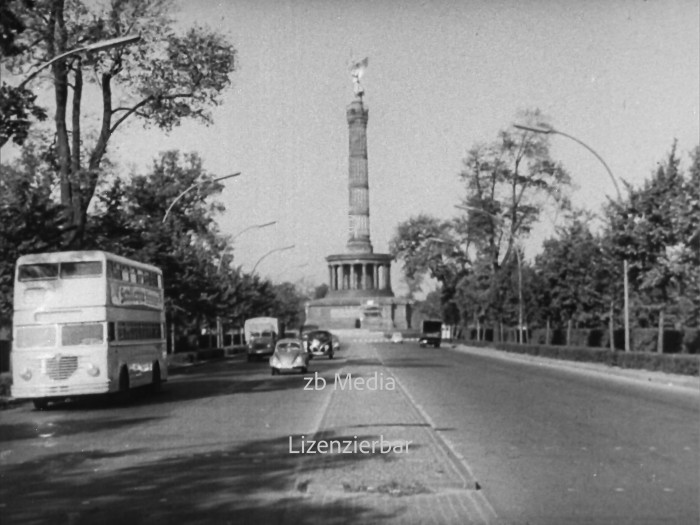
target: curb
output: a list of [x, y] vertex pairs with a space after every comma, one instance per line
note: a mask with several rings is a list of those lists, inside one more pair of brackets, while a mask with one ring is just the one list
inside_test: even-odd
[[459, 352], [468, 353], [489, 357], [558, 368], [561, 368], [580, 373], [598, 373], [638, 382], [652, 383], [659, 386], [671, 386], [684, 389], [692, 390], [700, 395], [700, 377], [691, 376], [639, 369], [629, 369], [614, 367], [602, 364], [563, 360], [515, 353], [492, 348], [486, 349], [453, 342], [449, 347]]

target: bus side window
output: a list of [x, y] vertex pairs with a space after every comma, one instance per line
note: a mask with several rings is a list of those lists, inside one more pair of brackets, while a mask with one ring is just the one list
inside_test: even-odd
[[115, 323], [113, 322], [108, 322], [108, 341], [110, 342], [115, 341]]

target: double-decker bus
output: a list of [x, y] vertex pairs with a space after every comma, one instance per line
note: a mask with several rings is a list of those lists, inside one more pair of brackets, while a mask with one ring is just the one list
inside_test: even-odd
[[32, 398], [36, 409], [45, 409], [50, 401], [81, 395], [119, 392], [124, 395], [133, 387], [152, 385], [156, 390], [167, 377], [167, 356], [162, 272], [155, 267], [102, 251], [72, 251], [27, 255], [18, 258], [15, 271], [12, 364], [13, 381], [12, 395], [17, 398]]

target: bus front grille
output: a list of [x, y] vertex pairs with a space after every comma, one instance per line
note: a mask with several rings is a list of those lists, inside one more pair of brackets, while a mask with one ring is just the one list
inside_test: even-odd
[[58, 381], [68, 379], [78, 368], [78, 356], [67, 356], [57, 355], [55, 356], [44, 360], [43, 367], [45, 373], [50, 379]]

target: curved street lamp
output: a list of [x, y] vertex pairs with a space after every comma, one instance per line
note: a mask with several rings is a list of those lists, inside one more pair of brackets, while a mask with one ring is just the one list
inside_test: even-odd
[[238, 237], [244, 233], [254, 229], [259, 229], [267, 227], [273, 225], [277, 223], [277, 221], [273, 221], [265, 223], [249, 226], [240, 231], [232, 237], [231, 242], [232, 242]]
[[[37, 66], [35, 66], [35, 70], [24, 78], [16, 88], [11, 88], [18, 92], [22, 91], [26, 85], [38, 75], [42, 71], [54, 63], [74, 55], [86, 52], [100, 51], [112, 48], [126, 46], [137, 42], [141, 39], [141, 35], [131, 35], [97, 42], [90, 44], [64, 52]], [[0, 140], [0, 147], [4, 146], [11, 137], [11, 135], [4, 135]]]
[[162, 220], [162, 224], [165, 223], [170, 212], [174, 205], [187, 193], [193, 189], [202, 185], [205, 184], [216, 182], [235, 177], [240, 175], [241, 171], [236, 173], [232, 174], [210, 180], [206, 180], [197, 182], [191, 185], [178, 195], [168, 207]]
[[125, 46], [137, 42], [141, 39], [141, 35], [129, 35], [127, 36], [101, 41], [67, 51], [38, 66], [36, 70], [27, 76], [19, 85], [16, 89], [21, 89], [47, 67], [56, 62], [67, 57], [85, 52], [100, 51], [112, 48]]
[[[259, 229], [270, 226], [276, 224], [277, 221], [271, 221], [271, 222], [260, 224], [250, 226], [242, 230], [232, 237], [230, 242], [232, 243], [237, 237], [244, 233], [253, 229]], [[217, 267], [217, 274], [220, 273], [225, 255], [232, 249], [232, 245], [228, 245], [223, 251]]]
[[269, 251], [259, 258], [257, 262], [255, 264], [250, 274], [254, 274], [257, 267], [265, 258], [273, 253], [292, 249], [296, 246], [294, 245], [289, 245], [289, 246], [278, 248], [273, 249]]
[[606, 170], [615, 188], [619, 200], [621, 200], [621, 193], [616, 179], [608, 165], [600, 155], [592, 148], [579, 139], [573, 136], [553, 128], [549, 128], [526, 126], [517, 124], [513, 124], [515, 128], [536, 133], [545, 134], [557, 134], [569, 138], [585, 148], [595, 156], [602, 164]]
[[[553, 128], [536, 127], [514, 124], [515, 128], [536, 133], [545, 134], [556, 134], [561, 135], [570, 139], [582, 146], [590, 152], [599, 160], [606, 170], [615, 188], [617, 195], [619, 204], [622, 204], [622, 196], [616, 178], [607, 164], [601, 156], [592, 148], [579, 139], [573, 136]], [[630, 352], [629, 314], [629, 296], [628, 273], [628, 262], [626, 258], [623, 261], [624, 285], [623, 283], [624, 293], [624, 315], [625, 347], [626, 352]], [[611, 349], [614, 349], [613, 333], [611, 329], [610, 340]], [[612, 314], [611, 316], [611, 326], [612, 324]]]

